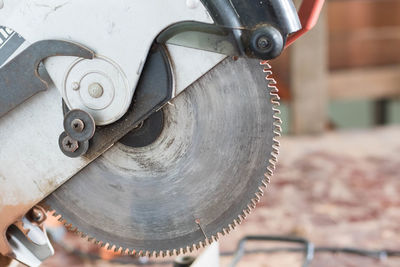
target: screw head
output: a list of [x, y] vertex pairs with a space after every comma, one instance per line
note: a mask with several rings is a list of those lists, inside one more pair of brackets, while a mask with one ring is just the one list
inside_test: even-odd
[[88, 89], [89, 93], [90, 96], [94, 98], [99, 98], [104, 94], [104, 90], [101, 84], [97, 83], [93, 83], [91, 84], [90, 84]]
[[76, 132], [80, 133], [84, 130], [85, 126], [84, 122], [82, 120], [78, 119], [74, 119], [71, 123], [71, 128], [75, 130]]
[[76, 91], [80, 89], [80, 84], [77, 82], [73, 82], [72, 84], [72, 88], [75, 92]]
[[258, 39], [257, 44], [258, 48], [263, 49], [261, 50], [266, 50], [270, 48], [271, 44], [271, 43], [267, 37], [263, 36], [262, 36]]
[[65, 151], [73, 153], [74, 152], [79, 149], [79, 146], [78, 141], [75, 140], [68, 136], [66, 136], [62, 141], [62, 146]]

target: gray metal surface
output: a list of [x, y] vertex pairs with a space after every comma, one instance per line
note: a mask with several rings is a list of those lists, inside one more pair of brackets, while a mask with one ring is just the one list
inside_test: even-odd
[[70, 42], [54, 40], [46, 40], [34, 43], [0, 69], [0, 117], [2, 116], [37, 93], [47, 90], [49, 84], [51, 80], [46, 73], [39, 73], [39, 65], [46, 58], [54, 56], [74, 56], [88, 59], [92, 59], [94, 56], [93, 52], [82, 46]]
[[193, 249], [218, 238], [220, 234], [226, 234], [242, 221], [258, 201], [273, 169], [277, 151], [275, 138], [276, 120], [273, 108], [276, 96], [270, 92], [258, 61], [246, 59], [233, 60], [227, 59], [204, 76], [164, 108], [165, 126], [161, 135], [152, 145], [142, 148], [131, 148], [121, 144], [117, 144], [53, 193], [45, 201], [52, 209], [61, 214], [67, 225], [76, 230], [84, 236], [90, 236], [109, 248], [123, 249], [140, 255], [152, 253], [156, 255], [183, 252]]

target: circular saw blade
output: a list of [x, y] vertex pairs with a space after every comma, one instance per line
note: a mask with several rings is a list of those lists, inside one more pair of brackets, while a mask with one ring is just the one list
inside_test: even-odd
[[152, 144], [143, 148], [133, 148], [117, 144], [50, 195], [45, 201], [50, 207], [60, 214], [70, 227], [85, 236], [91, 237], [107, 247], [141, 255], [178, 253], [197, 248], [217, 239], [219, 235], [227, 233], [240, 223], [258, 201], [274, 167], [277, 151], [276, 131], [277, 123], [275, 104], [276, 94], [270, 92], [268, 85], [257, 61], [246, 59], [226, 59], [200, 79], [163, 109], [165, 125], [160, 137]]

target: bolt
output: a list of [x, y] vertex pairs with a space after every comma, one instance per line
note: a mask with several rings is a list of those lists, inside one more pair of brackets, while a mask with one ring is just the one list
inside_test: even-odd
[[45, 214], [43, 212], [40, 208], [36, 207], [34, 207], [31, 211], [30, 216], [33, 221], [39, 224], [41, 224], [46, 218]]
[[62, 144], [62, 146], [64, 150], [64, 151], [73, 153], [74, 152], [79, 149], [79, 146], [78, 141], [75, 140], [68, 136], [67, 136], [63, 139]]
[[269, 48], [271, 44], [268, 38], [264, 36], [262, 36], [258, 39], [257, 44], [258, 48], [259, 48], [263, 50], [265, 50]]
[[72, 88], [75, 92], [76, 91], [80, 89], [80, 84], [77, 82], [73, 82], [72, 84]]
[[84, 130], [85, 126], [84, 122], [82, 120], [78, 119], [74, 119], [71, 123], [71, 127], [77, 132], [80, 133]]
[[90, 96], [94, 98], [99, 98], [103, 95], [104, 91], [104, 90], [101, 84], [97, 83], [94, 83], [90, 84], [88, 89], [89, 93]]

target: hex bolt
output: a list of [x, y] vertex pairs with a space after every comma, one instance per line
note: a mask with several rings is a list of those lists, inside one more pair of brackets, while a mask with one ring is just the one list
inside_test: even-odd
[[79, 146], [78, 141], [75, 140], [68, 136], [66, 136], [62, 141], [62, 146], [65, 151], [73, 153], [74, 152], [79, 149]]
[[75, 130], [76, 132], [80, 133], [84, 130], [85, 126], [84, 122], [82, 120], [78, 119], [74, 119], [71, 123], [71, 128]]
[[104, 90], [101, 84], [97, 83], [93, 83], [91, 84], [90, 84], [88, 89], [89, 93], [90, 96], [94, 98], [99, 98], [104, 94]]

